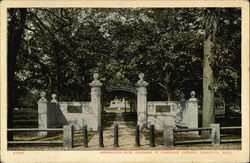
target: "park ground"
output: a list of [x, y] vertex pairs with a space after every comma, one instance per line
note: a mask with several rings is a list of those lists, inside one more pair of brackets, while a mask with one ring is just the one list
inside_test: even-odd
[[[241, 150], [241, 143], [225, 143], [218, 145], [212, 145], [209, 143], [197, 144], [175, 145], [177, 146], [167, 148], [163, 146], [163, 135], [162, 131], [155, 131], [155, 141], [156, 147], [149, 147], [149, 130], [141, 130], [141, 147], [134, 147], [135, 141], [134, 134], [136, 123], [136, 113], [132, 113], [128, 112], [126, 113], [122, 110], [118, 111], [114, 110], [108, 110], [102, 114], [102, 123], [104, 127], [104, 148], [98, 148], [98, 133], [95, 131], [88, 131], [89, 148], [83, 148], [83, 131], [74, 131], [74, 148], [70, 150]], [[33, 109], [22, 109], [20, 110], [15, 110], [14, 115], [14, 128], [38, 128], [37, 111]], [[36, 132], [19, 132], [14, 134], [14, 140], [39, 140], [43, 141], [54, 140], [62, 140], [63, 136], [61, 132], [55, 132], [49, 133], [47, 137], [38, 137]], [[21, 145], [12, 145], [8, 146], [8, 150], [30, 150], [34, 151], [39, 150], [66, 150], [60, 145], [50, 145], [46, 144], [42, 145], [37, 145], [23, 144]], [[231, 113], [227, 118], [222, 114], [217, 114], [216, 119], [216, 123], [220, 123], [221, 126], [241, 126], [241, 114]], [[235, 138], [241, 138], [241, 130], [228, 130], [221, 133], [221, 139], [225, 140]], [[197, 136], [186, 134], [175, 134], [175, 140], [178, 141], [199, 140], [203, 140], [202, 136]], [[113, 127], [117, 122], [120, 126], [119, 131], [119, 141], [120, 147], [113, 147]], [[201, 125], [201, 114], [199, 114], [199, 125]]]

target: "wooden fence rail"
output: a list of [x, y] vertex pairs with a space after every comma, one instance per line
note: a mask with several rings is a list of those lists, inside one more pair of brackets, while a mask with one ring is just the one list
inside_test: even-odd
[[[211, 139], [206, 139], [202, 140], [192, 140], [178, 141], [174, 141], [173, 139], [173, 145], [189, 144], [200, 143], [213, 143]], [[181, 129], [175, 129], [174, 128], [173, 133], [176, 132], [174, 133], [180, 132], [184, 132], [199, 131], [204, 131], [209, 130], [211, 134], [212, 127], [204, 127], [202, 128], [197, 128]]]
[[12, 129], [8, 129], [8, 131], [16, 132], [14, 131], [18, 132], [19, 131], [63, 131], [63, 129], [59, 128], [51, 128], [45, 129], [31, 128], [15, 128], [17, 129], [13, 128]]
[[[240, 126], [232, 127], [220, 127], [220, 124], [211, 124], [210, 127], [197, 128], [181, 129], [175, 129], [171, 126], [166, 126], [165, 125], [163, 134], [164, 138], [164, 146], [171, 146], [183, 144], [187, 144], [202, 143], [209, 143], [216, 144], [225, 143], [236, 142], [240, 142], [241, 140], [242, 139], [237, 139], [221, 140], [221, 136], [220, 131], [223, 130], [230, 130], [241, 129], [241, 127]], [[210, 132], [210, 137], [209, 139], [199, 140], [192, 140], [178, 141], [174, 141], [174, 133], [181, 132], [201, 131], [204, 131], [205, 130], [209, 130]]]
[[[220, 127], [220, 130], [237, 130], [243, 128], [240, 126], [235, 126], [231, 127]], [[222, 143], [230, 143], [237, 142], [241, 142], [242, 140], [238, 138], [239, 139], [234, 138], [236, 139], [229, 139], [221, 140]]]
[[[185, 144], [204, 143], [221, 144], [219, 143], [241, 142], [241, 139], [235, 139], [221, 140], [222, 135], [220, 133], [221, 130], [235, 130], [240, 129], [242, 128], [238, 126], [234, 127], [220, 127], [220, 124], [212, 124], [208, 127], [199, 128], [179, 129], [174, 129], [173, 126], [165, 126], [163, 132], [164, 146], [171, 146]], [[65, 148], [73, 148], [74, 129], [72, 125], [66, 125], [62, 127], [64, 128], [50, 128], [46, 129], [30, 128], [22, 128], [14, 129], [14, 128], [6, 130], [9, 132], [35, 132], [46, 131], [44, 132], [51, 131], [62, 131], [63, 133], [63, 140], [61, 141], [37, 141], [39, 140], [33, 141], [20, 141], [16, 140], [12, 141], [8, 141], [8, 144], [63, 144], [64, 149]], [[189, 132], [206, 131], [206, 130], [210, 131], [210, 137], [209, 139], [197, 140], [174, 141], [174, 133], [183, 132]], [[102, 126], [98, 126], [99, 134], [99, 147], [104, 147], [103, 142], [103, 130]], [[114, 145], [115, 147], [119, 147], [118, 140], [118, 127], [117, 125], [114, 129]], [[150, 146], [154, 148], [154, 138], [155, 140], [154, 133], [154, 127], [153, 125], [149, 128], [151, 128], [150, 137]], [[83, 140], [84, 147], [88, 147], [87, 129], [87, 125], [84, 128], [84, 142]], [[138, 147], [140, 146], [139, 133], [139, 126], [137, 126], [135, 134], [136, 142], [136, 146]]]
[[20, 141], [18, 140], [8, 141], [8, 144], [63, 144], [63, 147], [66, 148], [72, 148], [73, 146], [73, 137], [74, 129], [72, 125], [66, 125], [62, 127], [64, 128], [49, 128], [45, 129], [31, 128], [16, 128], [7, 129], [8, 132], [26, 132], [49, 131], [62, 131], [63, 133], [63, 141]]
[[[214, 128], [212, 127], [194, 128], [184, 129], [174, 129], [174, 128], [170, 126], [166, 126], [164, 132], [164, 145], [167, 146], [172, 146], [181, 144], [185, 144], [202, 143], [211, 143], [211, 141], [213, 145], [215, 142], [216, 144], [215, 139], [198, 140], [194, 140], [178, 141], [174, 141], [174, 133], [180, 132], [184, 132], [199, 131], [203, 131], [207, 130], [211, 131], [214, 130]], [[213, 132], [209, 132], [211, 133]]]
[[234, 126], [232, 127], [220, 127], [221, 130], [225, 130], [234, 129], [241, 129], [241, 126]]
[[8, 141], [8, 144], [61, 144], [64, 142], [62, 141]]
[[183, 132], [196, 131], [210, 130], [213, 128], [209, 127], [207, 128], [196, 128], [182, 129], [174, 129], [174, 132]]

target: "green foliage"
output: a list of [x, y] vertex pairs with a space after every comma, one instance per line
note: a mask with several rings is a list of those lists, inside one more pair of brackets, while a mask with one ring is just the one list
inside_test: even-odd
[[221, 10], [218, 31], [216, 35], [217, 40], [216, 49], [216, 54], [214, 58], [214, 68], [216, 83], [219, 87], [220, 91], [226, 99], [227, 103], [232, 102], [239, 101], [241, 94], [241, 36], [241, 9], [237, 8], [233, 10], [231, 9], [225, 9]]
[[[27, 11], [27, 21], [19, 54], [17, 57], [17, 69], [15, 74], [15, 78], [18, 82], [19, 96], [19, 103], [25, 104], [32, 92], [46, 91], [50, 95], [55, 92], [61, 100], [89, 100], [90, 96], [88, 83], [92, 82], [92, 74], [97, 71], [100, 75], [100, 79], [104, 84], [118, 72], [120, 72], [133, 83], [137, 82], [139, 73], [144, 71], [146, 80], [150, 83], [149, 90], [149, 99], [160, 99], [177, 100], [181, 91], [188, 95], [191, 90], [197, 91], [197, 94], [202, 94], [202, 70], [204, 25], [203, 8], [130, 8], [111, 9], [99, 8], [95, 9], [89, 8], [84, 9], [76, 8], [29, 8]], [[216, 55], [214, 59], [214, 66], [215, 76], [219, 84], [219, 90], [226, 95], [232, 95], [240, 91], [240, 49], [241, 34], [240, 27], [240, 9], [229, 8], [221, 11], [220, 16], [216, 47]]]

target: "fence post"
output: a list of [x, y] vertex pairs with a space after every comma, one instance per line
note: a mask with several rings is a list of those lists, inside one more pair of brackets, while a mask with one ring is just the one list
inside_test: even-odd
[[220, 144], [220, 124], [210, 124], [210, 126], [212, 129], [211, 128], [211, 133], [210, 137], [213, 145], [218, 144]]
[[74, 129], [72, 125], [67, 125], [63, 126], [63, 147], [66, 148], [73, 148], [73, 139]]
[[170, 147], [174, 146], [174, 131], [172, 126], [164, 126], [164, 134], [163, 132], [164, 140], [164, 146], [166, 147]]
[[155, 141], [154, 138], [155, 140], [154, 135], [154, 125], [150, 125], [150, 147], [155, 147]]
[[83, 128], [83, 144], [86, 149], [88, 146], [88, 133], [86, 124]]
[[104, 147], [103, 140], [103, 130], [102, 125], [100, 125], [98, 126], [99, 136], [99, 147]]
[[135, 136], [135, 145], [136, 147], [140, 147], [140, 132], [139, 127], [141, 126], [137, 125], [136, 127]]
[[115, 124], [114, 127], [114, 147], [119, 147], [118, 138], [118, 124]]

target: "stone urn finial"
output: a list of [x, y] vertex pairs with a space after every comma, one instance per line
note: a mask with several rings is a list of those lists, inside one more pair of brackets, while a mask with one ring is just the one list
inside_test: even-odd
[[51, 102], [57, 102], [56, 98], [56, 94], [52, 94], [52, 98]]
[[191, 99], [190, 97], [189, 101], [197, 101], [197, 98], [195, 98], [196, 93], [194, 92], [196, 91], [191, 91], [190, 93]]
[[46, 95], [46, 94], [43, 90], [40, 94], [41, 97], [39, 101], [42, 102], [43, 102], [47, 101], [45, 97]]
[[143, 77], [144, 79], [144, 73], [139, 73], [139, 75], [138, 75], [140, 79], [140, 81], [144, 81]]
[[45, 98], [46, 94], [43, 90], [40, 94], [41, 97], [44, 98]]
[[93, 76], [94, 80], [98, 80], [99, 74], [98, 73], [94, 73]]
[[52, 98], [55, 99], [56, 98], [56, 94], [52, 94]]
[[144, 86], [142, 87], [148, 86], [148, 84], [145, 80], [144, 82], [144, 73], [139, 73], [138, 78], [139, 76], [139, 79], [137, 83], [135, 84], [138, 86]]
[[190, 96], [191, 94], [191, 98], [195, 98], [195, 93], [196, 95], [195, 91], [191, 91]]
[[94, 80], [90, 83], [89, 82], [90, 86], [102, 86], [102, 83], [98, 80], [99, 76], [99, 74], [98, 73], [94, 73], [93, 76]]
[[145, 83], [144, 78], [144, 73], [139, 73], [138, 78], [139, 76], [139, 79], [138, 83]]

